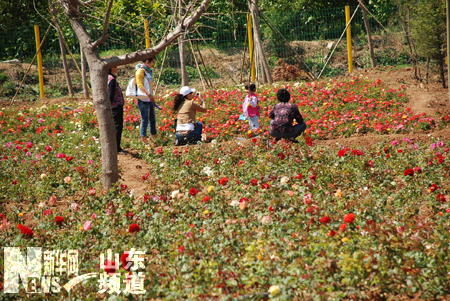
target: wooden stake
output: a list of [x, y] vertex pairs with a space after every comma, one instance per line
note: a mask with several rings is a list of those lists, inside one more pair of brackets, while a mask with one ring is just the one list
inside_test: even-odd
[[36, 45], [37, 57], [38, 73], [39, 81], [39, 85], [40, 99], [44, 99], [45, 98], [44, 87], [43, 64], [43, 63], [41, 51], [40, 30], [38, 25], [34, 25], [35, 37]]
[[364, 5], [363, 0], [359, 0], [360, 5], [361, 3], [363, 19], [367, 35], [369, 50], [372, 66], [373, 67], [377, 66], [376, 65], [376, 62], [374, 52], [371, 35], [371, 30], [369, 22], [367, 16], [366, 6]]

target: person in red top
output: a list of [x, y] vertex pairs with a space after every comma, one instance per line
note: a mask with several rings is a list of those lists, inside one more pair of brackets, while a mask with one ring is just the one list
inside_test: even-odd
[[[300, 113], [297, 105], [289, 102], [291, 97], [289, 92], [285, 89], [281, 89], [277, 91], [277, 96], [279, 103], [275, 105], [269, 116], [272, 119], [270, 125], [270, 135], [276, 138], [276, 140], [280, 140], [282, 138], [287, 139], [293, 142], [297, 142], [295, 138], [303, 133], [306, 129], [306, 125], [301, 114]], [[294, 119], [297, 122], [294, 126]]]
[[255, 130], [259, 129], [259, 115], [260, 117], [259, 108], [259, 104], [258, 106], [259, 101], [257, 96], [255, 92], [256, 92], [256, 85], [252, 83], [253, 84], [247, 85], [246, 84], [245, 88], [248, 92], [248, 93], [245, 98], [243, 104], [243, 114], [249, 122], [249, 125], [251, 130]]

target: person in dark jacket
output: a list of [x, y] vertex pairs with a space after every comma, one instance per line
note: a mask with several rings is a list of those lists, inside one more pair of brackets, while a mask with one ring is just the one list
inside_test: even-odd
[[124, 103], [124, 99], [122, 91], [116, 79], [117, 75], [116, 75], [118, 70], [117, 67], [114, 67], [109, 70], [108, 75], [108, 96], [111, 103], [112, 112], [113, 118], [115, 125], [116, 135], [117, 151], [122, 152], [121, 144], [121, 140], [123, 128], [123, 117], [124, 113], [123, 109]]
[[[269, 116], [272, 119], [270, 125], [270, 135], [276, 138], [276, 140], [280, 140], [282, 138], [287, 139], [293, 142], [297, 142], [295, 138], [303, 133], [306, 129], [306, 125], [302, 116], [300, 113], [297, 105], [289, 102], [291, 97], [289, 92], [285, 89], [281, 89], [277, 91], [277, 96], [279, 103], [275, 105]], [[297, 122], [294, 126], [294, 119]]]

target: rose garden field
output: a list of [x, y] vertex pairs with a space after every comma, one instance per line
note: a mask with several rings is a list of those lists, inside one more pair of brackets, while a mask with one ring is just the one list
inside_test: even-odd
[[[101, 272], [99, 255], [109, 249], [120, 254], [132, 248], [145, 251], [145, 299], [226, 299], [249, 300], [275, 298], [282, 300], [399, 299], [411, 297], [443, 300], [449, 297], [449, 241], [450, 237], [449, 176], [449, 116], [444, 113], [431, 116], [410, 110], [404, 87], [390, 89], [380, 80], [354, 79], [294, 84], [288, 86], [309, 127], [298, 145], [284, 142], [274, 143], [267, 134], [269, 109], [275, 104], [276, 86], [259, 88], [263, 113], [261, 134], [255, 137], [247, 133], [247, 124], [238, 120], [244, 92], [238, 89], [214, 90], [205, 94], [209, 110], [201, 117], [211, 143], [185, 147], [173, 147], [173, 117], [170, 113], [171, 91], [162, 97], [163, 110], [158, 117], [160, 133], [155, 146], [143, 145], [138, 138], [139, 113], [130, 99], [126, 103], [124, 146], [129, 152], [119, 156], [122, 180], [111, 192], [104, 192], [99, 184], [100, 160], [97, 124], [93, 108], [89, 102], [53, 102], [46, 104], [4, 106], [0, 109], [1, 193], [0, 238], [3, 246], [25, 247], [38, 246], [49, 249], [79, 249], [79, 273]], [[75, 287], [71, 294], [81, 300], [91, 300], [112, 295], [98, 293], [97, 281], [92, 280]], [[122, 257], [121, 268], [106, 271], [115, 272], [123, 278], [127, 274]], [[48, 296], [57, 299], [64, 295]]]

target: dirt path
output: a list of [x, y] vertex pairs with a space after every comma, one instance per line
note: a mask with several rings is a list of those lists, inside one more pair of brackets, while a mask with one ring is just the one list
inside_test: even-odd
[[143, 177], [151, 177], [151, 171], [148, 165], [144, 160], [140, 159], [137, 153], [132, 151], [124, 153], [119, 153], [118, 158], [119, 168], [121, 179], [121, 184], [127, 185], [132, 192], [136, 199], [142, 198], [144, 194], [148, 192], [150, 187], [148, 183], [144, 181]]

